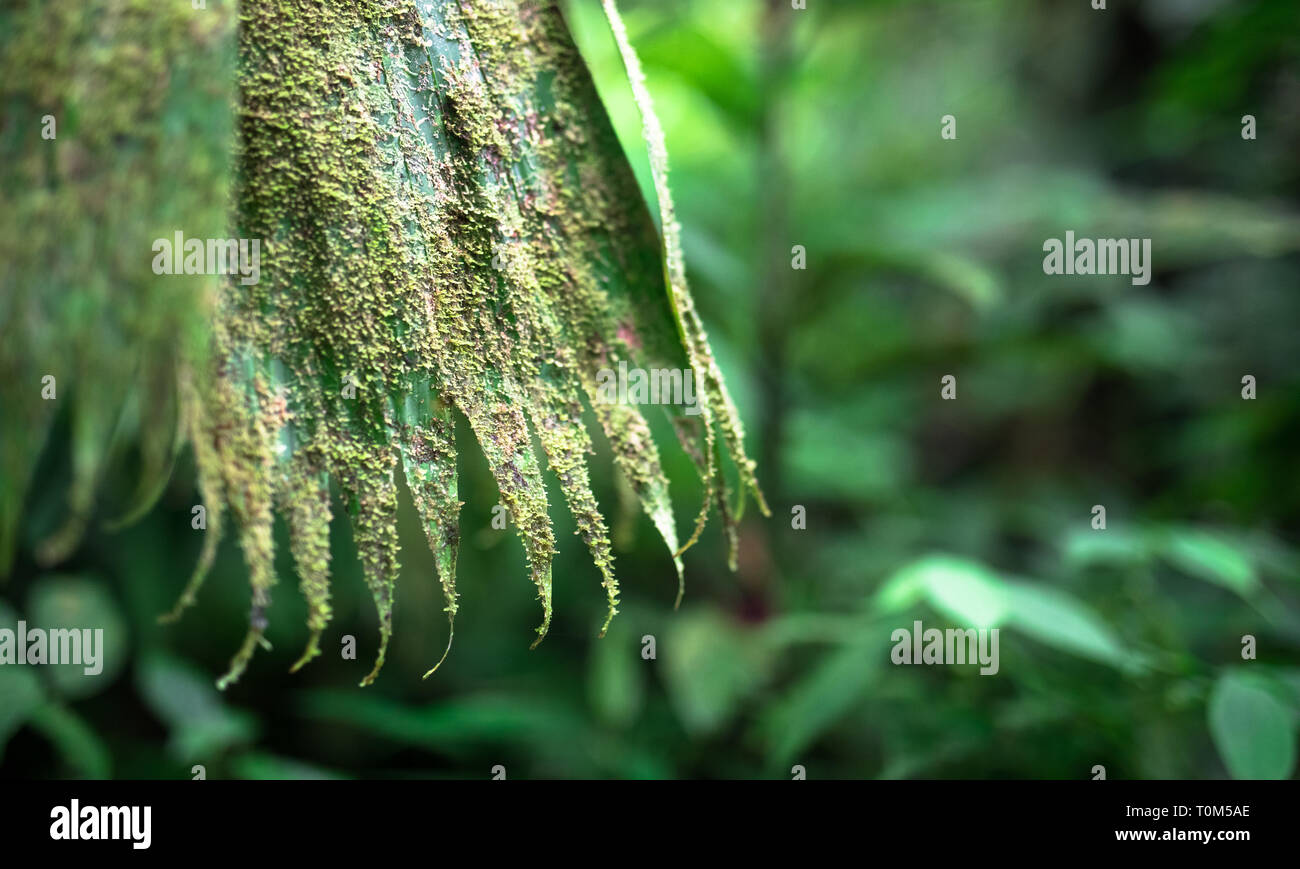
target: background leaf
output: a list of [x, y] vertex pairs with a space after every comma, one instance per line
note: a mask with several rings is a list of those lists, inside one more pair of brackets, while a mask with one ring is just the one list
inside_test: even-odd
[[1007, 585], [1008, 605], [1007, 624], [1051, 646], [1110, 665], [1138, 667], [1138, 659], [1125, 650], [1114, 633], [1090, 608], [1060, 590], [1021, 583]]
[[[101, 692], [109, 688], [127, 662], [129, 652], [128, 627], [119, 607], [101, 581], [90, 577], [48, 576], [34, 584], [28, 598], [27, 617], [29, 629], [81, 631], [82, 663], [47, 665], [44, 669], [58, 695], [74, 700]], [[103, 634], [91, 633], [91, 646], [84, 646], [87, 630]], [[98, 657], [97, 664], [91, 665], [88, 658], [92, 650]], [[99, 673], [87, 674], [86, 668], [97, 665]]]
[[137, 669], [136, 680], [139, 690], [154, 713], [169, 729], [168, 749], [182, 762], [213, 763], [227, 749], [255, 738], [258, 728], [253, 716], [227, 708], [209, 680], [191, 666], [167, 656], [155, 655], [144, 660]]
[[1209, 700], [1208, 717], [1211, 734], [1225, 765], [1235, 779], [1284, 779], [1290, 777], [1295, 767], [1297, 730], [1295, 709], [1283, 705], [1276, 695], [1276, 690], [1267, 679], [1237, 671], [1230, 671], [1218, 677]]
[[[44, 700], [45, 692], [35, 669], [27, 666], [0, 666], [0, 759], [3, 759], [3, 750], [10, 737], [23, 725]], [[0, 629], [15, 631], [19, 617], [8, 605], [0, 600]]]

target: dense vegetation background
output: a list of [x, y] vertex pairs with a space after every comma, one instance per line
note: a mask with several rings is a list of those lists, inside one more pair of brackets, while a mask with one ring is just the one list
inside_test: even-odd
[[[568, 514], [556, 505], [555, 620], [546, 643], [528, 652], [537, 613], [516, 536], [491, 526], [497, 491], [481, 454], [462, 450], [461, 605], [452, 655], [429, 681], [420, 679], [445, 646], [446, 626], [432, 559], [408, 498], [402, 505], [402, 570], [389, 663], [374, 687], [355, 687], [370, 666], [376, 623], [345, 522], [334, 527], [335, 613], [320, 660], [289, 676], [306, 635], [291, 562], [282, 555], [269, 641], [239, 684], [220, 695], [212, 685], [247, 629], [248, 577], [234, 539], [224, 543], [198, 604], [175, 626], [156, 625], [186, 582], [202, 541], [189, 527], [195, 475], [187, 454], [158, 506], [136, 525], [110, 535], [99, 524], [55, 575], [34, 566], [32, 547], [59, 525], [69, 476], [66, 423], [55, 431], [27, 505], [16, 567], [0, 594], [10, 617], [112, 627], [106, 674], [93, 680], [52, 671], [0, 704], [0, 775], [186, 778], [201, 763], [208, 777], [487, 777], [498, 763], [513, 777], [786, 777], [797, 763], [812, 777], [1090, 777], [1099, 763], [1110, 778], [1293, 776], [1300, 689], [1300, 465], [1300, 372], [1295, 363], [1300, 281], [1300, 24], [1292, 0], [1115, 2], [1103, 13], [1083, 2], [818, 2], [794, 12], [784, 2], [625, 0], [621, 5], [665, 127], [689, 273], [706, 326], [743, 416], [773, 519], [746, 518], [738, 573], [729, 575], [716, 523], [687, 555], [687, 599], [676, 613], [673, 564], [634, 506], [613, 522], [623, 605], [606, 638], [596, 639], [606, 601]], [[892, 667], [889, 633], [918, 619], [930, 626], [1002, 625], [1000, 674], [982, 678], [970, 667]], [[1041, 243], [1069, 229], [1081, 236], [1153, 238], [1154, 279], [1044, 276]], [[652, 189], [634, 104], [597, 3], [572, 0], [569, 18], [646, 192]], [[669, 447], [662, 452], [681, 519], [701, 497], [688, 457]], [[128, 450], [115, 465], [100, 500], [120, 503], [133, 488], [140, 458]], [[604, 454], [592, 462], [597, 498], [617, 515], [620, 499]], [[358, 638], [356, 661], [330, 653], [347, 634]], [[958, 399], [940, 400], [940, 377], [957, 376]], [[1241, 660], [1244, 634], [1258, 639], [1258, 661]], [[942, 115], [957, 117], [957, 139], [939, 138]], [[791, 246], [806, 246], [807, 269], [791, 270]], [[1258, 139], [1240, 137], [1242, 115], [1257, 117]], [[1242, 400], [1242, 376], [1257, 378], [1258, 399]], [[1095, 504], [1107, 507], [1106, 531], [1090, 527]], [[793, 506], [806, 507], [807, 529], [791, 528]], [[657, 659], [642, 659], [643, 636], [655, 637]]]

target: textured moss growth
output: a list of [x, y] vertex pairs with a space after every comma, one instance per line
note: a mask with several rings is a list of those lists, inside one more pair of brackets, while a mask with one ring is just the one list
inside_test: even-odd
[[649, 425], [637, 406], [599, 403], [596, 378], [603, 367], [691, 368], [698, 372], [704, 414], [663, 406], [706, 481], [706, 500], [687, 546], [694, 542], [714, 500], [730, 527], [741, 510], [728, 505], [722, 453], [729, 450], [743, 486], [758, 494], [737, 419], [686, 289], [674, 223], [666, 218], [661, 240], [560, 13], [552, 4], [510, 0], [245, 0], [238, 10], [232, 230], [209, 233], [261, 240], [260, 283], [221, 282], [214, 305], [210, 356], [192, 361], [178, 393], [184, 432], [193, 440], [209, 522], [204, 552], [173, 616], [194, 600], [229, 514], [239, 536], [252, 585], [251, 625], [221, 685], [237, 680], [264, 636], [274, 579], [271, 526], [275, 510], [284, 515], [308, 613], [309, 641], [297, 667], [314, 657], [330, 616], [328, 532], [331, 482], [343, 493], [369, 589], [380, 615], [380, 649], [366, 685], [378, 674], [388, 646], [398, 561], [396, 473], [404, 474], [423, 522], [446, 599], [450, 643], [456, 611], [455, 575], [459, 530], [454, 413], [467, 419], [520, 537], [542, 610], [536, 643], [545, 637], [551, 618], [551, 559], [556, 550], [542, 473], [542, 458], [553, 473], [601, 576], [611, 620], [619, 595], [606, 523], [590, 487], [587, 462], [594, 449], [581, 415], [590, 406], [631, 491], [662, 535], [682, 580], [681, 552], [667, 484]]

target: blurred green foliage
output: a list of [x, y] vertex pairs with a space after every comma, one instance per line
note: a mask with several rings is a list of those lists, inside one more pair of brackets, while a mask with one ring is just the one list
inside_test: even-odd
[[[687, 558], [687, 600], [676, 613], [674, 569], [647, 520], [630, 510], [617, 554], [624, 603], [606, 638], [596, 639], [605, 603], [569, 516], [556, 508], [555, 621], [546, 645], [526, 651], [535, 603], [518, 582], [524, 556], [511, 531], [491, 527], [497, 492], [482, 456], [462, 454], [461, 604], [455, 648], [433, 679], [418, 678], [441, 653], [446, 631], [433, 563], [408, 497], [400, 518], [403, 553], [389, 666], [373, 688], [358, 690], [376, 628], [346, 525], [334, 524], [335, 614], [320, 660], [291, 677], [305, 614], [288, 557], [280, 555], [270, 653], [225, 695], [211, 687], [245, 628], [247, 580], [234, 543], [224, 543], [198, 607], [176, 626], [157, 627], [199, 553], [192, 460], [184, 455], [163, 501], [140, 523], [112, 535], [96, 528], [55, 578], [33, 567], [32, 547], [57, 526], [68, 476], [65, 419], [37, 472], [14, 577], [1, 591], [6, 621], [75, 606], [105, 624], [124, 623], [129, 659], [88, 686], [50, 672], [0, 666], [0, 775], [186, 777], [201, 763], [208, 777], [486, 777], [501, 763], [510, 777], [788, 777], [798, 763], [813, 777], [1089, 777], [1098, 763], [1110, 778], [1294, 777], [1300, 690], [1300, 475], [1300, 372], [1295, 363], [1299, 317], [1300, 27], [1293, 0], [1170, 0], [1091, 11], [1085, 2], [810, 2], [802, 13], [759, 0], [623, 0], [621, 6], [667, 134], [673, 187], [695, 296], [747, 427], [774, 519], [746, 518], [738, 573], [725, 572], [716, 527]], [[934, 625], [1002, 628], [1000, 673], [979, 677], [976, 668], [892, 666], [889, 633], [918, 619]], [[1080, 236], [1153, 238], [1154, 280], [1142, 288], [1121, 277], [1045, 277], [1040, 245], [1070, 228]], [[571, 0], [570, 20], [647, 196], [652, 191], [636, 110], [597, 3]], [[142, 457], [126, 454], [101, 497], [101, 519], [129, 500]], [[700, 497], [688, 457], [670, 448], [662, 457], [681, 504]], [[603, 442], [592, 473], [601, 505], [621, 504]], [[939, 399], [942, 375], [957, 375], [958, 399]], [[358, 638], [357, 660], [334, 653], [345, 634]], [[1258, 140], [1240, 138], [1241, 115], [1258, 118]], [[939, 138], [942, 115], [957, 116], [957, 140]], [[789, 268], [794, 244], [807, 246], [808, 269]], [[1258, 399], [1242, 400], [1241, 377], [1258, 379]], [[1107, 507], [1106, 530], [1090, 527], [1095, 504]], [[792, 506], [806, 507], [807, 529], [791, 528]], [[1245, 634], [1257, 639], [1257, 660], [1242, 660]]]

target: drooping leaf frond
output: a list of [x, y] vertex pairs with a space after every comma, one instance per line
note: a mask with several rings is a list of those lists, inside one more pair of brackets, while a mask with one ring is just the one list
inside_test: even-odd
[[[523, 547], [543, 612], [537, 640], [544, 638], [551, 619], [551, 559], [555, 550], [542, 471], [545, 457], [600, 573], [612, 618], [619, 598], [608, 531], [588, 478], [587, 458], [594, 449], [581, 417], [589, 405], [612, 445], [615, 459], [681, 568], [671, 502], [650, 427], [637, 406], [605, 402], [598, 387], [598, 373], [618, 366], [699, 371], [705, 426], [694, 448], [713, 477], [712, 418], [739, 432], [678, 268], [674, 285], [664, 287], [660, 240], [584, 66], [556, 7], [531, 3], [493, 2], [309, 4], [264, 0], [244, 3], [241, 14], [238, 178], [239, 236], [263, 239], [262, 281], [253, 286], [231, 283], [222, 303], [218, 364], [225, 389], [242, 401], [228, 422], [239, 435], [213, 441], [249, 499], [236, 507], [254, 580], [254, 614], [260, 614], [261, 535], [265, 504], [327, 474], [344, 490], [369, 585], [380, 612], [383, 657], [398, 567], [395, 472], [400, 464], [418, 504], [453, 619], [457, 513], [453, 412], [463, 415], [482, 449]], [[319, 539], [328, 515], [309, 511], [294, 525], [296, 539]], [[323, 558], [315, 558], [309, 583], [318, 602], [325, 586]], [[305, 451], [311, 472], [275, 470]], [[668, 406], [669, 415], [688, 423], [686, 408]], [[732, 452], [744, 475], [751, 466], [740, 452]]]

